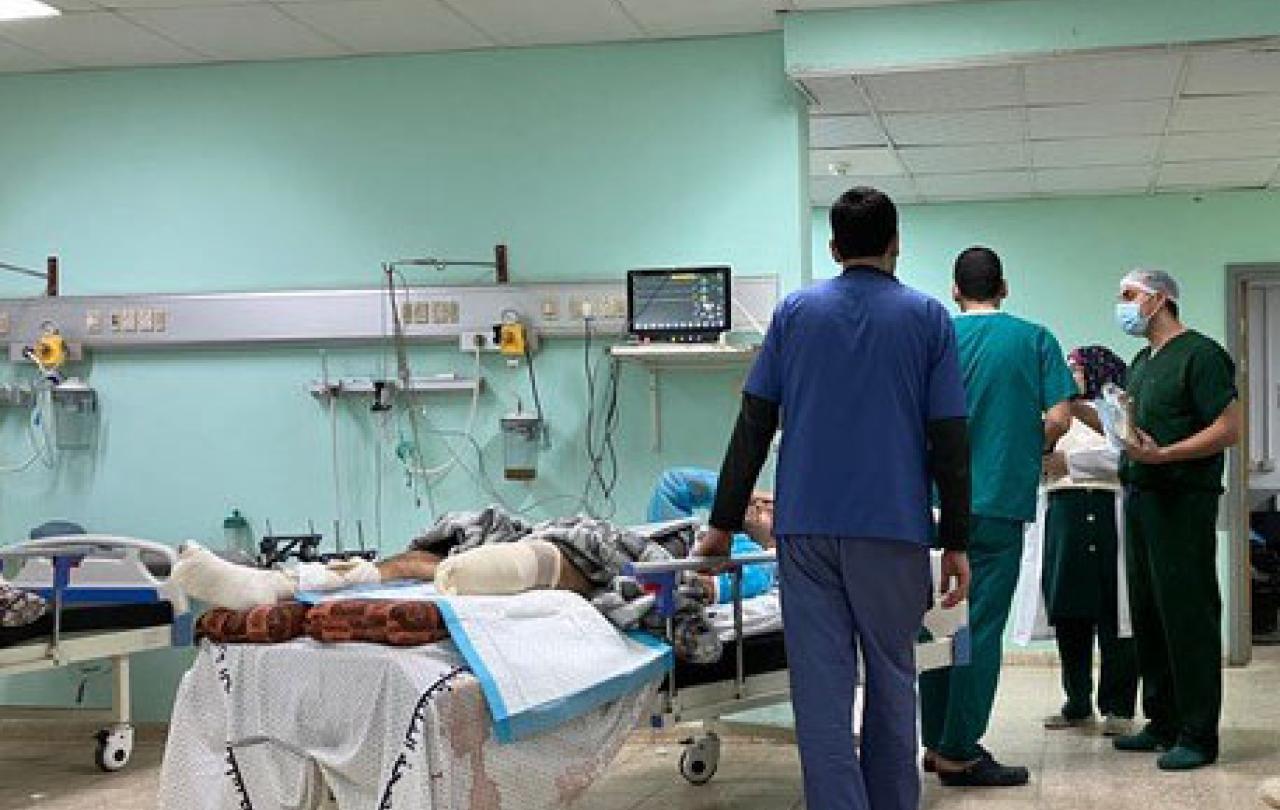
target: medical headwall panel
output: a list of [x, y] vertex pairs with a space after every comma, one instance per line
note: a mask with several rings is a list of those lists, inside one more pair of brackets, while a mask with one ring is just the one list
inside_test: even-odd
[[[393, 317], [398, 316], [406, 338], [421, 340], [455, 340], [464, 333], [489, 329], [511, 310], [542, 335], [568, 337], [582, 334], [584, 318], [591, 317], [596, 334], [620, 334], [626, 329], [626, 293], [623, 281], [459, 286], [396, 286], [392, 294], [385, 288], [204, 294], [0, 299], [0, 339], [10, 344], [12, 358], [21, 358], [21, 349], [48, 326], [56, 327], [67, 340], [90, 348], [189, 347], [266, 343], [358, 342], [382, 339], [393, 332]], [[779, 295], [776, 276], [734, 278], [734, 330], [759, 332], [768, 322]]]

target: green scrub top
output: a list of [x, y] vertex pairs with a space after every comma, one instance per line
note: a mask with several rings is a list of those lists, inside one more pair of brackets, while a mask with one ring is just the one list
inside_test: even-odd
[[1035, 520], [1037, 491], [1040, 482], [1044, 444], [1043, 414], [1078, 391], [1057, 339], [1044, 327], [1001, 312], [959, 314], [954, 320], [968, 408], [971, 455], [972, 508], [975, 515], [1024, 522]]
[[[1210, 426], [1237, 397], [1234, 363], [1226, 351], [1215, 341], [1197, 332], [1189, 330], [1172, 339], [1153, 355], [1150, 346], [1143, 349], [1133, 361], [1128, 374], [1128, 392], [1132, 398], [1135, 424], [1163, 447], [1189, 438]], [[1225, 462], [1225, 452], [1201, 459], [1155, 466], [1122, 460], [1120, 474], [1122, 482], [1147, 490], [1203, 491], [1221, 493]]]

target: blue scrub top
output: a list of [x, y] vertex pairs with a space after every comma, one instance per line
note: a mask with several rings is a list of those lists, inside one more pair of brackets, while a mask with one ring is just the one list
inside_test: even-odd
[[744, 391], [780, 405], [783, 430], [776, 477], [775, 536], [818, 535], [898, 540], [928, 545], [932, 536], [926, 428], [929, 421], [965, 417], [967, 412], [952, 321], [942, 303], [900, 283], [895, 277], [871, 268], [852, 268], [840, 276], [789, 295], [777, 308]]
[[[713, 504], [718, 481], [718, 475], [710, 470], [692, 467], [670, 469], [663, 472], [652, 495], [646, 520], [657, 522], [692, 516], [696, 510], [710, 508]], [[771, 563], [743, 566], [742, 597], [746, 599], [761, 595], [772, 589], [776, 576], [776, 566]], [[746, 534], [738, 533], [733, 536], [730, 557], [739, 557], [763, 553], [764, 549]], [[717, 602], [723, 604], [732, 603], [732, 576], [721, 573], [718, 577]]]

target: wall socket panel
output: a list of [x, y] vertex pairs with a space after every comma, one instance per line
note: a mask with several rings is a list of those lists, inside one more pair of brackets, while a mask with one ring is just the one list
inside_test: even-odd
[[488, 330], [465, 331], [459, 334], [459, 350], [465, 353], [474, 353], [478, 345], [481, 352], [490, 353], [495, 353], [500, 351], [499, 344], [495, 341], [492, 329]]

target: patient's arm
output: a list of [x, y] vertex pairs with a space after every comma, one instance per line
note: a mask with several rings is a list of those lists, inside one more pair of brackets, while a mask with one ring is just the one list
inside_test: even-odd
[[442, 561], [439, 556], [425, 551], [411, 550], [386, 559], [376, 565], [383, 581], [408, 580], [427, 582], [434, 582], [437, 565]]

